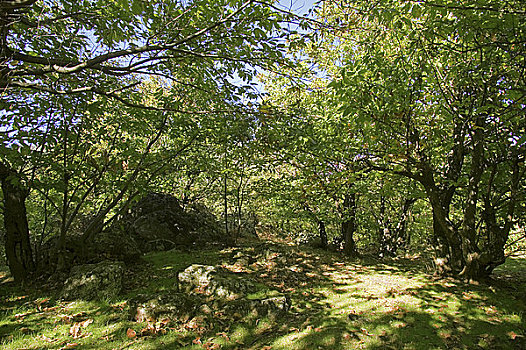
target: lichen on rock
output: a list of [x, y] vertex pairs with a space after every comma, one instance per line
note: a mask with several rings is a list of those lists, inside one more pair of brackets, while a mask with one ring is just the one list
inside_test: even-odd
[[61, 298], [68, 300], [81, 299], [85, 300], [106, 299], [114, 298], [121, 291], [124, 266], [123, 262], [109, 261], [104, 261], [99, 263], [74, 266], [71, 270], [68, 278], [65, 282], [61, 294]]
[[190, 266], [178, 274], [178, 281], [180, 290], [189, 293], [205, 295], [227, 300], [233, 300], [241, 298], [255, 291], [256, 287], [251, 281], [228, 271], [220, 267], [195, 264]]

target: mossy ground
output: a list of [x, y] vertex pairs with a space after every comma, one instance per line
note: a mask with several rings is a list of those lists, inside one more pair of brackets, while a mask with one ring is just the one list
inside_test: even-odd
[[[371, 259], [349, 260], [335, 253], [274, 244], [269, 246], [262, 244], [253, 248], [212, 249], [193, 252], [162, 252], [148, 255], [127, 273], [123, 295], [116, 300], [63, 302], [55, 299], [53, 293], [23, 289], [12, 284], [4, 273], [0, 278], [0, 347], [4, 349], [305, 349], [525, 349], [526, 259], [512, 259], [496, 271], [496, 280], [489, 284], [466, 284], [455, 280], [437, 279], [424, 272], [423, 265], [414, 259], [381, 261]], [[194, 263], [213, 265], [220, 264], [232, 271], [241, 273], [257, 282], [262, 290], [249, 297], [273, 296], [277, 291], [290, 297], [293, 304], [288, 316], [277, 319], [245, 319], [236, 316], [226, 317], [209, 316], [176, 322], [161, 322], [151, 325], [129, 321], [126, 300], [138, 294], [174, 290], [177, 272]], [[257, 258], [245, 265], [233, 263], [232, 256], [239, 251]]]

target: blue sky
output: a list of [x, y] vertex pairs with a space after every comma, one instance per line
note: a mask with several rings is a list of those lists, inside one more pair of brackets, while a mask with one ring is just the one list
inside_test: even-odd
[[[303, 15], [307, 14], [309, 10], [313, 7], [315, 3], [321, 0], [280, 0], [277, 6], [294, 13], [299, 15]], [[264, 93], [265, 91], [263, 84], [256, 79], [252, 79], [252, 82], [258, 84], [254, 86], [259, 92]], [[238, 77], [236, 77], [231, 80], [235, 82], [240, 82]], [[258, 102], [262, 102], [260, 98], [258, 98]]]
[[307, 13], [309, 9], [311, 9], [314, 4], [317, 0], [280, 0], [279, 3], [280, 6], [289, 10], [297, 14], [302, 15]]

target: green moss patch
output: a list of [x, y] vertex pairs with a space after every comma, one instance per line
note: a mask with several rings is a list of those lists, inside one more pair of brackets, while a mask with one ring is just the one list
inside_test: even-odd
[[[525, 313], [526, 307], [522, 292], [516, 286], [521, 286], [526, 261], [518, 259], [511, 260], [496, 271], [494, 281], [488, 284], [472, 285], [453, 280], [438, 279], [419, 270], [415, 261], [381, 263], [369, 261], [348, 260], [340, 255], [314, 250], [302, 250], [284, 245], [273, 244], [266, 252], [264, 244], [255, 249], [247, 247], [186, 252], [174, 251], [148, 254], [143, 263], [126, 272], [124, 293], [114, 300], [91, 302], [78, 301], [66, 302], [54, 299], [55, 293], [21, 289], [6, 281], [0, 289], [0, 345], [2, 349], [174, 349], [178, 348], [199, 349], [388, 349], [444, 349], [448, 348], [517, 349], [526, 348]], [[290, 311], [277, 319], [229, 314], [205, 310], [191, 319], [146, 321], [141, 323], [130, 321], [127, 300], [138, 294], [175, 291], [177, 273], [192, 264], [221, 265], [254, 281], [257, 291], [248, 295], [249, 300], [263, 299], [284, 295], [293, 303]], [[241, 251], [244, 265], [232, 258]]]

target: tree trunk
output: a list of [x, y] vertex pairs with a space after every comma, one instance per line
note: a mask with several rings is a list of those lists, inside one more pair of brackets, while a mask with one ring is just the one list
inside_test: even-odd
[[484, 168], [483, 160], [484, 154], [483, 139], [484, 131], [484, 123], [482, 115], [476, 118], [476, 128], [474, 128], [472, 137], [473, 147], [471, 165], [468, 179], [467, 194], [464, 205], [462, 224], [460, 232], [464, 265], [459, 275], [464, 278], [471, 279], [479, 279], [481, 272], [481, 252], [478, 246], [477, 223], [477, 204], [479, 196], [479, 186]]
[[[489, 276], [496, 267], [504, 263], [506, 258], [504, 252], [506, 243], [508, 239], [510, 231], [513, 225], [513, 220], [517, 203], [517, 197], [519, 189], [519, 185], [521, 180], [521, 172], [519, 165], [521, 161], [518, 154], [513, 154], [514, 158], [511, 167], [511, 181], [509, 190], [510, 194], [505, 215], [504, 221], [502, 225], [497, 222], [497, 217], [496, 210], [491, 200], [491, 186], [488, 186], [488, 192], [484, 198], [484, 210], [482, 214], [482, 218], [486, 226], [487, 236], [486, 244], [484, 245], [481, 257], [480, 275], [483, 277]], [[524, 173], [524, 168], [522, 171]]]
[[410, 235], [407, 229], [409, 219], [411, 216], [411, 206], [415, 203], [416, 199], [411, 198], [405, 199], [402, 208], [402, 212], [396, 228], [396, 249], [403, 248], [401, 249], [406, 249], [409, 247], [411, 239]]
[[344, 243], [343, 248], [344, 254], [350, 256], [354, 257], [359, 255], [357, 250], [356, 245], [354, 238], [354, 234], [356, 230], [356, 206], [357, 208], [356, 193], [345, 194], [343, 205], [345, 219], [342, 221], [341, 228], [341, 235]]
[[4, 201], [4, 224], [6, 232], [5, 247], [6, 256], [8, 265], [15, 282], [19, 283], [26, 281], [28, 277], [35, 269], [30, 240], [29, 231], [25, 201], [29, 193], [27, 189], [22, 186], [20, 179], [14, 171], [0, 162], [0, 178]]
[[[472, 161], [472, 169], [469, 175], [462, 220], [460, 227], [456, 227], [449, 221], [448, 216], [450, 201], [444, 190], [440, 191], [432, 180], [432, 176], [424, 174], [422, 182], [433, 209], [434, 244], [437, 255], [436, 261], [437, 273], [454, 275], [467, 280], [478, 280], [486, 278], [493, 270], [497, 266], [505, 262], [504, 247], [513, 222], [515, 202], [520, 181], [518, 164], [520, 159], [518, 157], [512, 165], [512, 171], [508, 209], [504, 216], [505, 225], [497, 223], [497, 213], [490, 200], [492, 190], [489, 188], [484, 200], [484, 211], [478, 215], [477, 211], [479, 184], [483, 170], [481, 160], [483, 151], [480, 145], [475, 142]], [[485, 227], [477, 227], [478, 217], [484, 222]]]
[[322, 220], [318, 220], [319, 233], [320, 237], [321, 245], [323, 248], [327, 248], [328, 244], [328, 240], [326, 231], [326, 227], [324, 221]]
[[461, 242], [458, 231], [448, 219], [450, 202], [450, 198], [444, 191], [440, 191], [436, 185], [431, 168], [426, 165], [422, 170], [422, 174], [420, 181], [425, 190], [433, 211], [433, 232], [432, 243], [435, 249], [435, 261], [436, 269], [438, 274], [458, 274], [462, 269], [464, 265], [464, 259], [462, 253]]
[[386, 213], [385, 202], [385, 197], [381, 195], [380, 200], [380, 206], [379, 210], [378, 223], [379, 227], [378, 231], [380, 247], [380, 257], [394, 257], [396, 254], [396, 238], [395, 236], [396, 232], [392, 229], [391, 219], [387, 217]]
[[[227, 194], [228, 196], [227, 189], [227, 177], [225, 172], [224, 176], [223, 201], [223, 206], [225, 225], [225, 235], [228, 237], [226, 238], [230, 237], [229, 227], [228, 218], [228, 199]], [[236, 237], [232, 237], [235, 245], [236, 242]]]

